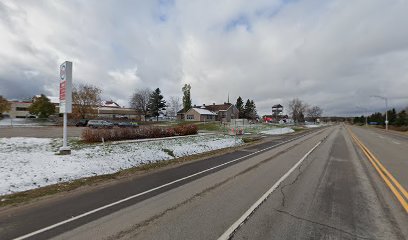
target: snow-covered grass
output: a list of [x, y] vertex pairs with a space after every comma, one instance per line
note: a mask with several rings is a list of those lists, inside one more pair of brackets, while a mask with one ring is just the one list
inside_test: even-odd
[[279, 128], [263, 131], [259, 133], [270, 135], [277, 135], [291, 133], [296, 132], [291, 128], [285, 127], [283, 128]]
[[303, 125], [307, 128], [314, 128], [321, 127], [324, 125], [316, 124], [305, 124], [307, 125]]
[[258, 123], [254, 124], [242, 125], [233, 126], [229, 126], [229, 128], [232, 128], [243, 129], [245, 133], [257, 134], [272, 130], [280, 129], [280, 128], [284, 126], [280, 125], [275, 125], [263, 123]]
[[[114, 173], [121, 170], [141, 165], [147, 163], [152, 163], [163, 160], [166, 160], [228, 147], [236, 146], [243, 143], [241, 139], [236, 139], [232, 137], [219, 135], [206, 135], [202, 136], [192, 136], [180, 138], [143, 142], [127, 142], [119, 144], [75, 144], [74, 149], [71, 155], [64, 156], [56, 154], [58, 147], [62, 145], [61, 139], [41, 138], [0, 138], [0, 195], [4, 195], [36, 188], [61, 182], [64, 182], [86, 177]], [[78, 142], [73, 139], [70, 139], [72, 143]]]

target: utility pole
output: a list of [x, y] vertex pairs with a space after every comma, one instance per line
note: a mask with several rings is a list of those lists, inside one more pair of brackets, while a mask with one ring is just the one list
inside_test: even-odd
[[386, 117], [385, 121], [386, 131], [388, 131], [388, 98], [387, 98], [383, 96], [382, 96], [381, 96], [376, 95], [371, 97], [374, 97], [379, 98], [384, 100], [385, 102], [385, 108], [386, 106], [385, 113], [385, 117]]
[[364, 113], [365, 117], [365, 125], [367, 128], [368, 124], [368, 109], [360, 106], [355, 106], [358, 108], [364, 110], [365, 114]]

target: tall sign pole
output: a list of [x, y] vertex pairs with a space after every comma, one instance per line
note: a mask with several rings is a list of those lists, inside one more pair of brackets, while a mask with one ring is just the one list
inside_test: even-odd
[[60, 98], [59, 111], [61, 113], [63, 113], [63, 145], [60, 149], [60, 154], [67, 155], [71, 153], [71, 150], [67, 143], [67, 114], [72, 112], [72, 62], [66, 61], [60, 65], [60, 93], [59, 100]]

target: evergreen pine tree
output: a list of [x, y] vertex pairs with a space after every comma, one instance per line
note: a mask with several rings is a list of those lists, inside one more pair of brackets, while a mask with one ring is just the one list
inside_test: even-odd
[[247, 100], [244, 107], [243, 114], [243, 118], [249, 119], [250, 118], [251, 108], [251, 103], [249, 99], [247, 99]]
[[396, 125], [399, 126], [407, 126], [408, 124], [408, 115], [405, 110], [402, 110], [402, 111], [398, 113], [396, 120]]
[[152, 116], [156, 117], [158, 122], [159, 111], [160, 112], [161, 110], [165, 110], [166, 106], [166, 102], [161, 94], [161, 92], [159, 88], [156, 89], [156, 90], [151, 93], [149, 101], [149, 112], [150, 112]]
[[239, 118], [244, 118], [244, 103], [241, 97], [239, 95], [238, 99], [237, 97], [236, 106], [239, 111]]
[[256, 104], [255, 106], [254, 100], [251, 100], [250, 103], [251, 109], [250, 114], [250, 118], [254, 120], [255, 118], [256, 120], [257, 115]]
[[390, 109], [387, 113], [388, 115], [388, 120], [390, 125], [395, 125], [397, 117], [397, 114], [395, 109], [394, 107], [391, 111]]

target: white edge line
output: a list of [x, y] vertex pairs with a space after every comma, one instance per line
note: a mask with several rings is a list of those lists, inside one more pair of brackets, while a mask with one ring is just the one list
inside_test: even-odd
[[225, 231], [218, 239], [219, 240], [226, 240], [230, 239], [230, 238], [235, 231], [235, 230], [239, 228], [252, 213], [268, 198], [271, 193], [275, 191], [278, 186], [300, 165], [322, 142], [323, 141], [320, 141], [299, 160], [292, 168], [281, 177], [278, 181], [253, 204], [244, 214]]
[[[300, 136], [274, 145], [257, 151], [241, 157], [224, 163], [207, 169], [190, 175], [173, 181], [151, 189], [145, 191], [128, 197], [101, 207], [92, 210], [84, 213], [65, 220], [49, 226], [27, 234], [13, 239], [16, 240], [22, 240], [36, 235], [43, 232], [53, 229], [57, 227], [76, 220], [108, 208], [130, 200], [132, 199], [149, 193], [160, 189], [174, 184], [179, 182], [196, 176], [204, 173], [221, 167], [248, 157], [265, 151], [287, 143], [299, 139], [308, 135], [309, 134], [305, 134]], [[324, 129], [317, 132], [318, 133], [326, 129]]]

